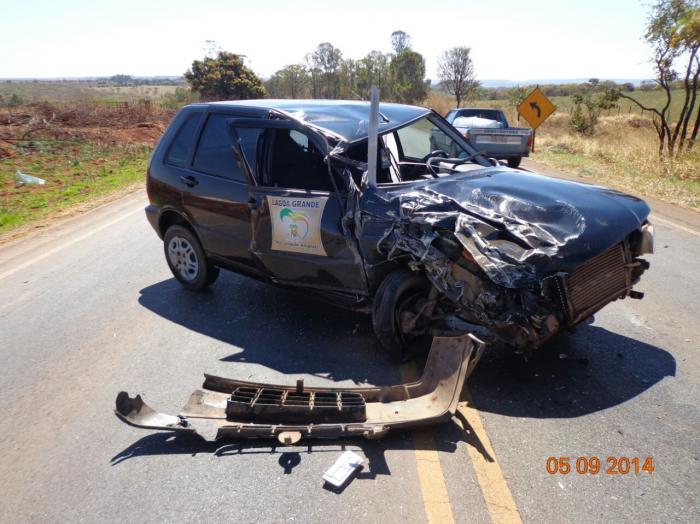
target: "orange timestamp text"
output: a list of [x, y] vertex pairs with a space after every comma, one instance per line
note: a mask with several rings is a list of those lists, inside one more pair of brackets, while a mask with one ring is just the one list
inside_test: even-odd
[[566, 475], [572, 473], [583, 475], [588, 474], [595, 475], [601, 473], [612, 475], [642, 474], [645, 473], [652, 475], [654, 471], [654, 462], [651, 456], [645, 458], [620, 456], [621, 457], [609, 456], [604, 460], [597, 456], [581, 456], [575, 457], [561, 456], [559, 457], [551, 456], [546, 459], [545, 467], [547, 472], [552, 475], [559, 474]]

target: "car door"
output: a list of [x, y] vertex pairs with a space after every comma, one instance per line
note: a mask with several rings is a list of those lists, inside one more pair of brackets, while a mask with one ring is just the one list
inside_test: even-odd
[[208, 114], [200, 135], [190, 169], [180, 178], [186, 187], [183, 193], [183, 205], [201, 240], [205, 250], [211, 256], [233, 264], [243, 265], [254, 271], [258, 267], [250, 253], [251, 234], [248, 179], [229, 128], [228, 123], [235, 115], [217, 113], [213, 112]]
[[320, 136], [293, 122], [281, 120], [246, 120], [233, 121], [234, 134], [239, 135], [251, 127], [261, 129], [262, 133], [257, 149], [257, 165], [255, 169], [255, 182], [249, 189], [251, 215], [251, 253], [272, 279], [281, 283], [363, 294], [367, 289], [363, 267], [354, 237], [343, 229], [342, 221], [347, 206], [347, 196], [340, 186], [340, 178], [332, 180], [324, 161], [325, 141]]

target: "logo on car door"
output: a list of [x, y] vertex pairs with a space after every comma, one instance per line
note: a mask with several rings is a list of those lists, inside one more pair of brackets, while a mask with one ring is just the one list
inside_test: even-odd
[[304, 253], [327, 256], [321, 240], [321, 222], [327, 198], [323, 197], [304, 198], [278, 197], [268, 195], [267, 198], [270, 211], [272, 230], [272, 250]]

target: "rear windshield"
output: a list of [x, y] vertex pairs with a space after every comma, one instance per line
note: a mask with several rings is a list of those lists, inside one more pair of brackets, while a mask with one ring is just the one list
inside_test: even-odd
[[459, 112], [458, 117], [475, 117], [492, 120], [501, 121], [501, 113], [499, 110], [479, 109], [467, 109]]

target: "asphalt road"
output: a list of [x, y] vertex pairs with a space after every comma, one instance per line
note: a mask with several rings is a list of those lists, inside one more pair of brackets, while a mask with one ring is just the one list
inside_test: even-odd
[[[527, 366], [497, 348], [486, 355], [467, 385], [481, 425], [460, 419], [420, 434], [396, 433], [380, 441], [319, 442], [286, 448], [267, 442], [226, 442], [210, 445], [193, 438], [133, 429], [117, 421], [112, 411], [117, 391], [142, 392], [149, 403], [164, 412], [177, 413], [191, 391], [201, 385], [202, 371], [260, 381], [290, 382], [301, 375], [312, 385], [400, 382], [400, 371], [376, 354], [369, 319], [313, 302], [304, 296], [224, 272], [210, 291], [198, 295], [182, 290], [167, 270], [160, 242], [142, 214], [146, 194], [139, 192], [0, 249], [0, 421], [0, 522], [88, 521], [158, 522], [167, 521], [344, 521], [421, 522], [439, 515], [459, 522], [522, 521], [588, 522], [593, 521], [698, 521], [700, 401], [700, 297], [700, 220], [697, 214], [662, 205], [656, 210], [657, 253], [639, 288], [645, 299], [617, 301], [596, 315], [595, 322], [557, 340], [537, 361]], [[654, 457], [654, 474], [550, 475], [545, 468], [547, 457], [599, 456]], [[345, 449], [352, 449], [365, 458], [365, 467], [340, 494], [324, 488], [321, 475]], [[502, 517], [510, 499], [517, 510]]]

